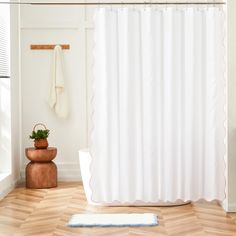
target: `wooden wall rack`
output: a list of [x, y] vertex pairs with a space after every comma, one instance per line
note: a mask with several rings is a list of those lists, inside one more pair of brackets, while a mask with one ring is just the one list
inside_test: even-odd
[[[55, 49], [53, 48], [57, 45], [55, 44], [42, 45], [32, 44], [34, 45], [30, 45], [30, 49], [33, 50], [50, 50]], [[68, 50], [70, 49], [70, 45], [68, 44], [59, 44], [63, 50], [67, 49]]]

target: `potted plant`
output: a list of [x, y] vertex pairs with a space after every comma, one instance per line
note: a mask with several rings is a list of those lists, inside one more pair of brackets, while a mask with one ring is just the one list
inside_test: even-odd
[[[47, 139], [49, 135], [50, 130], [48, 130], [44, 124], [40, 123], [39, 123], [35, 125], [33, 129], [32, 133], [29, 138], [34, 140], [34, 145], [36, 149], [46, 149], [48, 147], [48, 143]], [[35, 130], [37, 126], [43, 126], [44, 129], [42, 130], [43, 129], [38, 129], [37, 131]]]

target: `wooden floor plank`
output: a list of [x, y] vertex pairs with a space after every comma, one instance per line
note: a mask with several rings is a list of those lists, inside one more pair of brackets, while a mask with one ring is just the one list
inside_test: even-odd
[[[0, 201], [0, 236], [29, 236], [34, 235], [53, 236], [72, 236], [76, 235], [83, 236], [154, 236], [164, 236], [166, 235], [175, 236], [236, 236], [236, 213], [226, 213], [217, 202], [210, 203], [204, 201], [177, 207], [117, 207], [91, 206], [87, 204], [84, 192], [81, 183], [69, 182], [59, 183], [58, 188], [46, 189], [27, 189], [23, 186], [16, 188], [6, 197]], [[81, 227], [67, 227], [66, 225], [72, 214], [81, 213], [147, 213], [145, 212], [157, 213], [159, 220], [159, 226], [145, 227], [110, 227], [106, 228], [100, 227], [93, 227], [89, 228]]]

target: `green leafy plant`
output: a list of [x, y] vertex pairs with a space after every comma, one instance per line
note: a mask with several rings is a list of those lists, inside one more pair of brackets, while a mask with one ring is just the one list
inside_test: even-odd
[[41, 139], [45, 139], [48, 138], [50, 130], [46, 129], [44, 130], [42, 130], [32, 131], [32, 134], [28, 137], [31, 139], [37, 140]]

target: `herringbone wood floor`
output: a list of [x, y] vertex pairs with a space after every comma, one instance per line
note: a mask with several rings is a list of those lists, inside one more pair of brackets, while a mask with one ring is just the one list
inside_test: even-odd
[[[236, 213], [227, 215], [217, 203], [210, 203], [202, 202], [176, 207], [96, 207], [87, 205], [82, 185], [78, 183], [59, 183], [59, 187], [51, 189], [42, 189], [38, 190], [26, 189], [23, 187], [18, 187], [10, 193], [7, 197], [0, 201], [0, 235], [5, 236], [12, 235], [16, 236], [29, 235], [42, 235], [47, 236], [51, 235], [60, 236], [65, 235], [96, 236], [126, 236], [130, 235], [135, 236], [143, 236], [166, 235], [181, 236], [188, 235], [193, 236], [212, 235], [217, 236], [236, 235]], [[160, 225], [156, 227], [117, 227], [101, 228], [97, 227], [91, 228], [72, 228], [64, 226], [72, 214], [79, 213], [97, 213], [135, 213], [150, 212], [157, 213]]]

